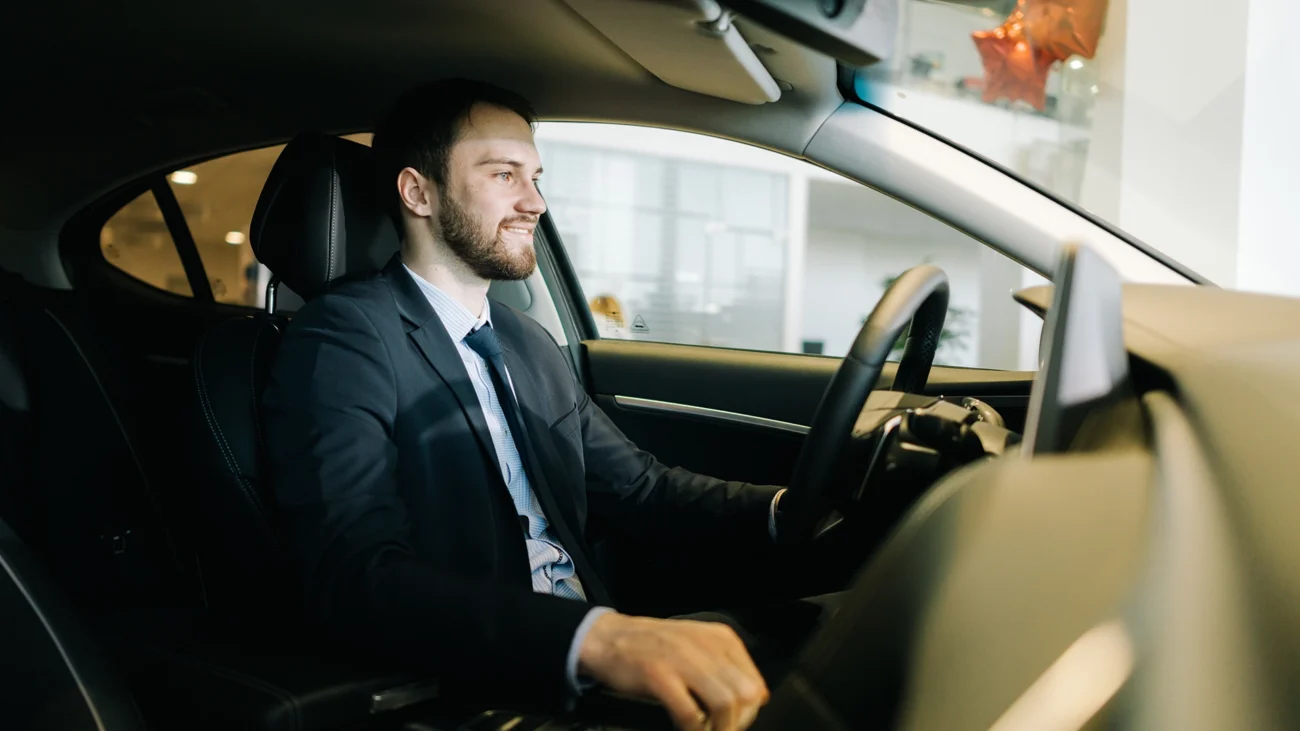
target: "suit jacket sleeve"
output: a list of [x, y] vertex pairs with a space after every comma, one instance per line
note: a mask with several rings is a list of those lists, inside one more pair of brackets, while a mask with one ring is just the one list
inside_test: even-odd
[[450, 575], [415, 554], [410, 543], [407, 514], [395, 477], [396, 448], [391, 438], [397, 414], [397, 386], [388, 347], [361, 308], [349, 298], [326, 296], [306, 307], [295, 318], [282, 343], [264, 400], [270, 469], [276, 496], [286, 521], [292, 553], [301, 569], [308, 609], [324, 627], [348, 643], [417, 670], [450, 679], [490, 682], [495, 689], [555, 700], [565, 698], [565, 660], [573, 634], [590, 608], [584, 603]]
[[756, 547], [773, 545], [769, 529], [769, 509], [780, 487], [756, 485], [707, 477], [677, 467], [669, 468], [630, 441], [584, 391], [579, 388], [584, 457], [587, 472], [588, 492], [594, 509], [618, 525], [621, 530], [633, 533], [661, 532], [700, 536], [707, 535], [723, 541]]

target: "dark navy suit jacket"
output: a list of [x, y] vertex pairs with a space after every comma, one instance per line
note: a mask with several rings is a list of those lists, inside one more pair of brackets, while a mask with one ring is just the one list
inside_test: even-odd
[[[591, 604], [532, 592], [523, 533], [501, 474], [478, 400], [454, 344], [422, 293], [397, 256], [382, 272], [340, 285], [300, 309], [287, 328], [264, 398], [264, 425], [272, 483], [303, 584], [309, 616], [339, 641], [420, 672], [559, 700], [566, 695], [565, 659], [573, 635]], [[778, 488], [721, 481], [663, 465], [629, 441], [583, 390], [551, 335], [529, 317], [494, 302], [492, 314], [541, 474], [533, 486], [573, 558], [590, 603], [613, 605], [589, 562], [585, 534], [589, 516], [599, 514], [617, 529], [671, 545], [674, 533], [707, 531], [737, 547], [769, 545], [768, 510]]]

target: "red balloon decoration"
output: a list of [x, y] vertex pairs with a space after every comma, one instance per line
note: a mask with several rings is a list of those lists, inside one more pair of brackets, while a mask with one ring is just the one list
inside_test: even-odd
[[1016, 9], [1000, 27], [986, 31], [978, 31], [971, 35], [982, 57], [985, 73], [984, 102], [993, 102], [1002, 97], [1011, 101], [1024, 100], [1040, 111], [1046, 110], [1046, 80], [1052, 64], [1057, 59], [1041, 49], [1035, 48], [1025, 30], [1024, 0], [1020, 0]]
[[976, 31], [972, 36], [983, 62], [985, 73], [984, 102], [992, 102], [1004, 97], [1010, 101], [1024, 100], [1041, 111], [1045, 109], [1047, 76], [1053, 63], [1076, 54], [1090, 59], [1094, 57], [1103, 27], [1109, 0], [1018, 0], [1017, 7], [999, 28], [986, 31]]
[[1046, 52], [1055, 59], [1064, 60], [1076, 54], [1089, 59], [1094, 58], [1103, 28], [1109, 0], [1030, 0], [1024, 8], [1024, 29], [1036, 48]]

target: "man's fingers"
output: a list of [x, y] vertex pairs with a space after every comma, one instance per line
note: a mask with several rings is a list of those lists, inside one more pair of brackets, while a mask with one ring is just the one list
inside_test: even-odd
[[718, 625], [716, 629], [716, 641], [719, 646], [715, 654], [727, 665], [728, 681], [740, 694], [743, 701], [752, 704], [764, 704], [769, 696], [765, 681], [749, 653], [743, 642], [733, 629], [725, 625]]
[[749, 706], [754, 705], [755, 687], [752, 681], [723, 657], [691, 647], [684, 650], [682, 655], [686, 684], [703, 704], [709, 715], [714, 731], [729, 731], [742, 727], [741, 722]]
[[732, 731], [749, 727], [768, 698], [767, 686], [735, 629], [718, 623], [621, 617], [610, 613], [599, 619], [584, 643], [579, 661], [593, 676], [624, 692], [648, 695], [661, 702], [679, 729]]
[[741, 672], [758, 687], [765, 698], [767, 693], [765, 681], [743, 642], [737, 634], [729, 627], [722, 625], [725, 629], [720, 640], [723, 645], [723, 654]]
[[691, 693], [686, 683], [679, 674], [668, 670], [649, 670], [645, 677], [647, 688], [654, 697], [665, 706], [677, 727], [686, 731], [704, 731], [708, 726], [709, 717], [700, 707]]

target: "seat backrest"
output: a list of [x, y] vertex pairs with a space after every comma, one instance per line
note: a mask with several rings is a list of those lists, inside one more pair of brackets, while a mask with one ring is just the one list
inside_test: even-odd
[[[259, 416], [262, 393], [277, 350], [285, 320], [273, 311], [219, 323], [202, 336], [193, 359], [198, 436], [197, 469], [199, 547], [209, 606], [263, 612], [272, 606], [295, 602], [294, 579], [290, 579], [273, 490], [264, 477], [265, 449]], [[282, 151], [263, 188], [250, 229], [250, 241], [257, 258], [272, 271], [274, 287], [283, 282], [307, 302], [326, 291], [331, 284], [349, 275], [381, 267], [398, 249], [396, 233], [375, 202], [375, 178], [370, 149], [358, 143], [310, 132], [296, 137]]]
[[114, 391], [107, 360], [99, 356], [90, 333], [78, 326], [68, 307], [56, 309], [49, 300], [56, 294], [27, 284], [14, 275], [0, 274], [0, 487], [0, 513], [41, 561], [77, 607], [92, 613], [108, 613], [136, 606], [182, 601], [183, 573], [164, 519], [134, 445], [129, 415], [118, 409], [122, 396]]

